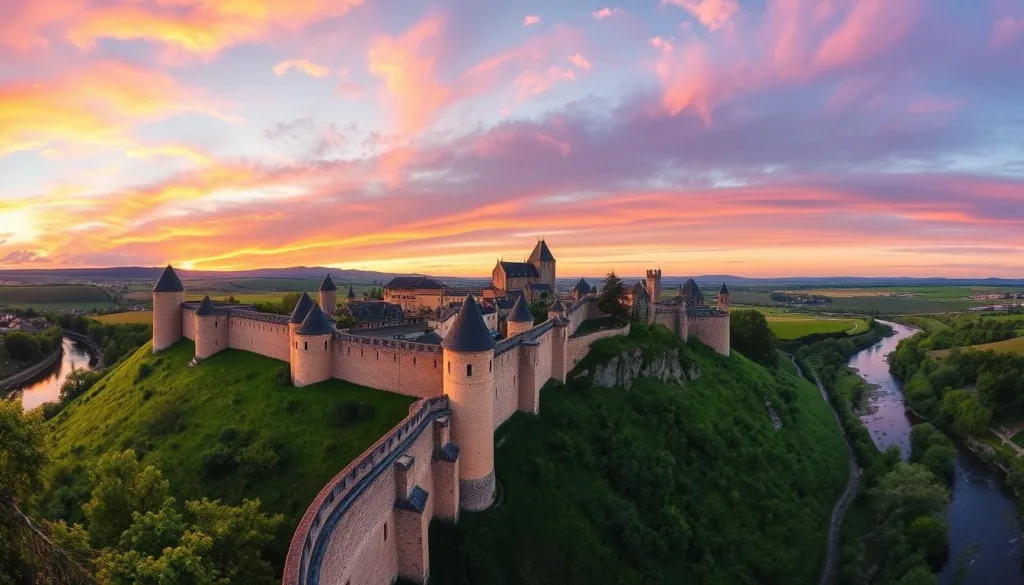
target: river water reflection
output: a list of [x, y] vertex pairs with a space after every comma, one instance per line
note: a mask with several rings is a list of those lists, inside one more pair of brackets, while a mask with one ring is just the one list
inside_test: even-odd
[[29, 410], [49, 401], [56, 401], [59, 397], [60, 389], [68, 375], [74, 369], [93, 369], [96, 360], [84, 345], [65, 337], [63, 341], [64, 352], [59, 365], [42, 377], [30, 382], [15, 392], [15, 400], [20, 395], [24, 409]]
[[[959, 449], [955, 464], [955, 474], [949, 518], [950, 561], [939, 576], [941, 585], [1024, 585], [1024, 575], [1021, 564], [1021, 528], [1013, 501], [1007, 496], [996, 474], [965, 449]], [[916, 333], [914, 329], [890, 323], [897, 334], [853, 356], [848, 363], [868, 382], [880, 386], [868, 399], [868, 413], [861, 417], [879, 450], [894, 444], [899, 446], [905, 459], [910, 453], [909, 435], [911, 423], [905, 412], [900, 384], [889, 372], [886, 356], [895, 349], [899, 341]]]

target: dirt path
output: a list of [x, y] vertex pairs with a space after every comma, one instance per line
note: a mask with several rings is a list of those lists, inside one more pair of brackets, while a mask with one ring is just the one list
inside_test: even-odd
[[[813, 381], [817, 386], [823, 398], [830, 407], [843, 435], [847, 445], [850, 465], [848, 482], [844, 492], [835, 506], [832, 513], [827, 545], [827, 555], [819, 585], [833, 585], [836, 580], [836, 571], [839, 552], [839, 540], [843, 519], [846, 511], [856, 495], [859, 488], [860, 476], [860, 471], [853, 453], [852, 447], [843, 431], [840, 419], [829, 401], [823, 385], [815, 375]], [[807, 379], [799, 365], [795, 361], [795, 357], [791, 358], [800, 376]]]

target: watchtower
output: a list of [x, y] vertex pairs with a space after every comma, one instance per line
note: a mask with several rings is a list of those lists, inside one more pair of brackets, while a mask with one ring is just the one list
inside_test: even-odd
[[319, 307], [313, 306], [308, 312], [304, 320], [296, 330], [292, 342], [291, 378], [294, 385], [300, 387], [330, 379], [332, 372], [332, 339], [335, 328], [334, 323]]
[[183, 335], [182, 322], [182, 307], [185, 297], [183, 284], [169, 263], [152, 290], [153, 306], [153, 340], [152, 351], [156, 353], [169, 347], [181, 339]]
[[652, 303], [660, 303], [662, 271], [660, 268], [655, 270], [647, 270], [646, 275], [647, 290]]
[[731, 295], [724, 281], [717, 295], [717, 300], [718, 310], [725, 312], [729, 312], [731, 303]]
[[556, 261], [544, 240], [539, 240], [528, 260], [530, 264], [535, 266], [540, 276], [540, 282], [548, 284], [551, 288], [552, 294], [554, 294], [556, 287]]
[[534, 319], [532, 313], [526, 303], [525, 297], [521, 295], [517, 300], [507, 318], [506, 325], [506, 336], [511, 337], [529, 330], [533, 327]]
[[452, 441], [460, 447], [459, 465], [460, 507], [472, 511], [485, 510], [493, 504], [495, 494], [494, 457], [494, 353], [495, 343], [485, 323], [477, 303], [471, 295], [467, 295], [451, 329], [442, 342], [444, 367], [443, 378], [443, 392], [448, 395], [452, 416]]
[[319, 299], [321, 309], [328, 315], [333, 315], [337, 307], [336, 297], [337, 293], [337, 288], [328, 273], [324, 279], [319, 289]]

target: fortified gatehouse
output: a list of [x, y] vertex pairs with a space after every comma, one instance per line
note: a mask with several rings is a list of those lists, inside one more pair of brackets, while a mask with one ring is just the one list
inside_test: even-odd
[[[495, 328], [484, 318], [497, 318], [493, 312], [482, 311], [475, 297], [468, 294], [444, 331], [417, 338], [434, 342], [419, 342], [340, 331], [321, 307], [335, 307], [336, 288], [328, 277], [321, 288], [319, 305], [304, 294], [290, 316], [259, 313], [250, 307], [218, 305], [205, 298], [199, 303], [185, 302], [185, 288], [169, 265], [153, 289], [153, 352], [158, 352], [185, 338], [194, 341], [198, 362], [228, 348], [253, 352], [288, 363], [296, 388], [333, 378], [418, 398], [404, 419], [330, 481], [310, 505], [291, 541], [283, 581], [284, 585], [386, 584], [400, 578], [424, 584], [429, 576], [428, 526], [432, 518], [457, 521], [461, 510], [479, 511], [489, 508], [495, 499], [494, 431], [517, 411], [538, 414], [540, 389], [550, 378], [564, 382], [569, 371], [587, 353], [592, 342], [609, 335], [628, 333], [630, 327], [571, 338], [583, 321], [600, 317], [594, 289], [577, 286], [572, 299], [554, 299], [545, 322], [535, 326], [524, 295], [519, 296], [503, 322], [506, 337], [495, 341]], [[695, 284], [686, 284], [678, 302], [650, 304], [648, 321], [663, 323], [684, 337], [693, 335], [728, 356], [728, 313], [704, 307]], [[553, 261], [545, 243], [540, 243], [535, 255], [538, 263], [551, 262], [550, 271], [538, 270], [545, 280], [554, 278]], [[719, 296], [719, 307], [728, 307], [728, 291]]]

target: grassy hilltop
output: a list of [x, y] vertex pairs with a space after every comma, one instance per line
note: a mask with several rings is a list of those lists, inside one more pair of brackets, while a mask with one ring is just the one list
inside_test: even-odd
[[[541, 393], [540, 417], [517, 414], [498, 430], [495, 471], [506, 495], [501, 507], [483, 514], [463, 514], [457, 526], [434, 522], [431, 528], [432, 583], [546, 584], [591, 583], [811, 584], [820, 577], [830, 513], [849, 476], [847, 454], [841, 431], [816, 387], [797, 377], [788, 362], [769, 370], [735, 354], [725, 359], [698, 343], [682, 344], [666, 330], [635, 325], [630, 337], [600, 340], [571, 376], [568, 386], [551, 383]], [[640, 379], [631, 390], [595, 388], [585, 377], [572, 377], [622, 353], [639, 349], [652, 358], [679, 346], [684, 372], [696, 365], [701, 378], [680, 384]], [[776, 432], [764, 402], [769, 399], [784, 425]]]
[[244, 498], [260, 497], [266, 511], [285, 514], [287, 521], [276, 542], [274, 552], [283, 556], [294, 527], [310, 502], [329, 479], [405, 416], [412, 398], [331, 380], [301, 389], [279, 385], [275, 377], [283, 362], [245, 352], [227, 349], [191, 368], [187, 364], [194, 352], [194, 344], [185, 339], [166, 351], [153, 356], [148, 342], [48, 424], [52, 474], [55, 479], [49, 505], [51, 514], [81, 522], [80, 505], [88, 498], [86, 467], [109, 451], [135, 448], [143, 463], [160, 467], [178, 502], [206, 497], [237, 506]]

